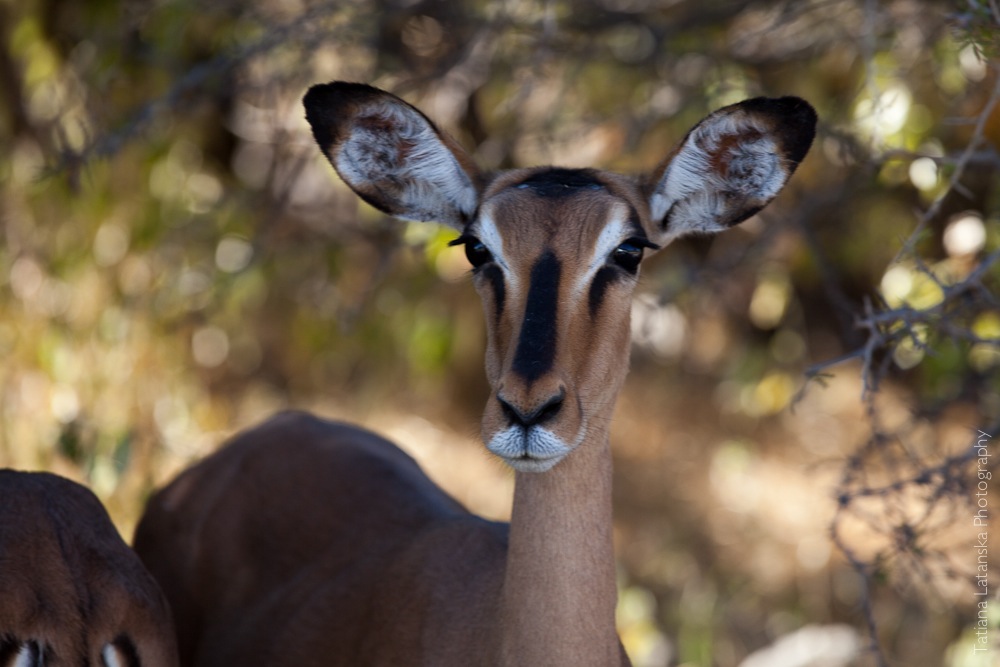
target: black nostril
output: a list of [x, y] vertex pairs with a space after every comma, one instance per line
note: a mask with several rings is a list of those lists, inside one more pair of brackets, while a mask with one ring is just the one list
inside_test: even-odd
[[522, 411], [499, 396], [497, 398], [504, 414], [510, 423], [522, 426], [527, 428], [547, 422], [556, 416], [560, 410], [565, 398], [565, 391], [561, 390], [559, 394], [551, 398], [540, 406], [529, 412]]
[[504, 415], [510, 424], [517, 424], [522, 423], [522, 419], [520, 413], [504, 399], [498, 396], [497, 399]]
[[560, 410], [564, 400], [564, 392], [552, 398], [535, 411], [533, 424], [540, 424], [550, 420], [556, 416]]

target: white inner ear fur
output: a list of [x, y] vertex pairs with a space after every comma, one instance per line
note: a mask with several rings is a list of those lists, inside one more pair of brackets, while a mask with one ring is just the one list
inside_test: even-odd
[[477, 192], [469, 176], [453, 154], [423, 117], [407, 107], [389, 102], [368, 106], [353, 122], [350, 133], [335, 158], [335, 166], [346, 182], [362, 189], [368, 186], [393, 192], [399, 208], [398, 217], [418, 221], [439, 221], [460, 227], [462, 216], [471, 216], [477, 205]]
[[[788, 179], [788, 173], [782, 164], [777, 145], [767, 129], [741, 110], [736, 110], [726, 115], [708, 118], [692, 131], [681, 148], [667, 167], [650, 200], [651, 215], [655, 221], [661, 221], [673, 207], [666, 242], [689, 233], [713, 233], [726, 229], [725, 220], [734, 214], [730, 209], [734, 195], [737, 202], [756, 202], [759, 206], [776, 196]], [[719, 173], [712, 167], [713, 157], [719, 162], [728, 165], [724, 173]]]

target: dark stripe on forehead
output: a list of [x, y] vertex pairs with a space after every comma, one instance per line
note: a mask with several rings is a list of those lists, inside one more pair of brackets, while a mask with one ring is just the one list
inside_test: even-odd
[[518, 189], [529, 189], [539, 196], [548, 197], [561, 197], [575, 194], [581, 190], [599, 190], [604, 189], [604, 184], [597, 176], [596, 172], [591, 169], [570, 169], [553, 167], [538, 171], [513, 186]]
[[502, 270], [498, 267], [494, 265], [489, 265], [480, 270], [480, 275], [489, 282], [493, 291], [495, 317], [498, 325], [501, 318], [505, 304], [505, 285]]
[[524, 316], [517, 347], [511, 369], [530, 383], [541, 377], [551, 369], [555, 360], [557, 336], [557, 313], [559, 286], [561, 275], [561, 263], [550, 250], [543, 254], [532, 268]]

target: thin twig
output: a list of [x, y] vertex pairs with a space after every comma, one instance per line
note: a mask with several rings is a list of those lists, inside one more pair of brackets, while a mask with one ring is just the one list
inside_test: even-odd
[[91, 161], [113, 157], [148, 127], [155, 118], [176, 108], [191, 92], [208, 85], [222, 76], [234, 70], [251, 59], [293, 42], [299, 48], [307, 48], [319, 42], [332, 38], [336, 32], [326, 28], [323, 19], [341, 10], [341, 6], [334, 3], [325, 3], [317, 6], [293, 21], [266, 31], [262, 38], [195, 66], [173, 84], [165, 94], [146, 103], [133, 112], [117, 131], [102, 135], [78, 152], [64, 152], [57, 163], [47, 172], [49, 176], [69, 171], [74, 172]]
[[916, 226], [896, 256], [894, 261], [899, 262], [902, 258], [913, 255], [915, 248], [920, 236], [929, 223], [938, 215], [945, 199], [954, 191], [958, 189], [961, 178], [984, 138], [984, 132], [987, 122], [1000, 99], [1000, 72], [995, 78], [993, 89], [989, 98], [978, 116], [969, 142], [956, 163], [947, 187], [943, 191], [931, 204], [919, 219]]

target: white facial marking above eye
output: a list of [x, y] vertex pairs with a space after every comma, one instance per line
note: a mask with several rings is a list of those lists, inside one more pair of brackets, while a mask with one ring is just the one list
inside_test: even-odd
[[22, 644], [20, 649], [15, 657], [11, 667], [35, 667], [38, 663], [34, 648], [31, 643], [27, 642]]
[[623, 203], [616, 203], [610, 213], [609, 220], [594, 243], [593, 252], [583, 272], [574, 278], [573, 286], [570, 294], [573, 302], [580, 298], [586, 291], [596, 273], [606, 264], [611, 253], [629, 237], [632, 231], [628, 218], [628, 207]]
[[516, 292], [518, 285], [517, 277], [511, 269], [504, 253], [504, 241], [492, 216], [492, 209], [484, 205], [475, 224], [469, 229], [469, 233], [479, 239], [487, 248], [493, 256], [495, 263], [502, 269], [509, 288], [512, 292]]
[[102, 657], [105, 667], [124, 667], [125, 663], [122, 659], [118, 649], [114, 645], [109, 643], [104, 646], [102, 650]]
[[494, 261], [506, 271], [509, 271], [509, 265], [504, 254], [504, 246], [503, 239], [492, 217], [491, 212], [484, 207], [479, 219], [470, 231], [475, 236], [484, 244], [494, 257]]

